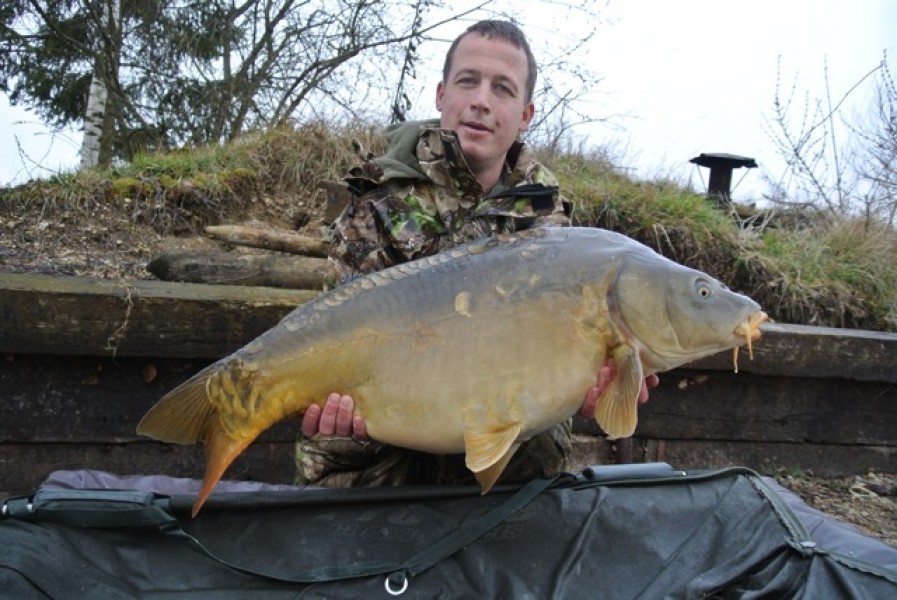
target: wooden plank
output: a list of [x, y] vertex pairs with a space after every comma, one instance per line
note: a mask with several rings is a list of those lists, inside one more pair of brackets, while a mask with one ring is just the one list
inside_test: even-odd
[[[99, 470], [125, 475], [162, 475], [201, 479], [204, 471], [204, 458], [201, 447], [169, 445], [153, 442], [126, 444], [81, 443], [77, 444], [0, 444], [0, 497], [30, 494], [52, 471], [84, 469]], [[225, 479], [235, 480], [262, 481], [269, 483], [291, 484], [295, 475], [294, 446], [291, 442], [254, 443], [238, 458], [225, 474]], [[613, 463], [612, 442], [590, 436], [574, 436], [570, 470], [576, 472], [588, 466]]]
[[[897, 333], [773, 323], [762, 325], [762, 337], [753, 344], [754, 360], [749, 360], [746, 350], [740, 351], [739, 370], [746, 373], [800, 377], [837, 378], [897, 383]], [[689, 368], [733, 371], [732, 352], [724, 352], [690, 364]]]
[[[682, 370], [663, 375], [660, 386], [652, 391], [650, 401], [639, 409], [638, 435], [669, 439], [689, 439], [897, 445], [897, 433], [892, 416], [897, 406], [897, 385], [883, 383], [836, 380], [776, 378], [716, 371]], [[4, 408], [4, 418], [0, 420], [0, 441], [65, 441], [126, 442], [138, 440], [134, 431], [141, 416], [161, 397], [207, 364], [209, 360], [127, 357], [122, 358], [14, 354], [0, 359], [0, 403]], [[576, 431], [596, 435], [600, 433], [594, 422], [575, 421]], [[286, 441], [291, 434], [272, 432], [265, 434], [267, 439]], [[146, 372], [154, 374], [148, 382]]]
[[322, 290], [327, 268], [327, 259], [303, 256], [270, 254], [238, 254], [226, 252], [182, 250], [163, 253], [152, 260], [147, 266], [147, 270], [159, 279], [167, 281], [238, 286], [262, 286], [291, 289]]
[[765, 475], [794, 470], [811, 471], [817, 475], [831, 477], [864, 474], [870, 471], [893, 472], [897, 461], [897, 446], [865, 446], [803, 443], [766, 443], [721, 441], [639, 439], [641, 453], [635, 458], [639, 461], [666, 461], [678, 469], [689, 470], [738, 466], [745, 466]]
[[[209, 362], [201, 360], [90, 357], [39, 355], [9, 355], [0, 360], [0, 405], [5, 411], [0, 423], [0, 443], [128, 443], [149, 440], [136, 434], [137, 424], [147, 410], [166, 393], [194, 374]], [[293, 442], [298, 428], [298, 421], [284, 421], [262, 434], [260, 441]]]
[[613, 464], [617, 462], [616, 443], [603, 437], [598, 437], [591, 435], [574, 434], [571, 441], [571, 451], [568, 470], [572, 472], [578, 472], [589, 466], [605, 464]]
[[[668, 439], [725, 440], [771, 442], [808, 442], [838, 444], [876, 444], [897, 446], [897, 432], [893, 418], [897, 405], [897, 387], [889, 383], [852, 381], [840, 379], [796, 378], [774, 377], [719, 371], [679, 369], [660, 375], [660, 386], [650, 391], [649, 402], [639, 408], [639, 421], [635, 435]], [[593, 421], [580, 425], [580, 432], [596, 434], [600, 431]]]
[[[106, 471], [123, 475], [150, 475], [159, 474], [177, 477], [202, 478], [204, 470], [204, 459], [201, 447], [172, 445], [155, 442], [128, 444], [0, 444], [0, 497], [30, 494], [52, 471], [66, 469], [89, 469]], [[251, 446], [239, 456], [225, 474], [225, 479], [259, 481], [271, 483], [292, 483], [295, 474], [294, 447], [292, 443], [258, 443]]]
[[159, 356], [197, 358], [220, 358], [237, 349], [270, 328], [295, 307], [317, 296], [319, 292], [255, 287], [206, 285], [149, 281], [117, 281], [86, 278], [0, 273], [0, 352], [64, 354], [106, 356]]
[[[30, 494], [53, 470], [86, 469], [107, 471], [124, 475], [163, 474], [168, 476], [201, 479], [204, 471], [204, 458], [201, 447], [169, 445], [152, 442], [125, 444], [79, 443], [0, 444], [0, 496]], [[295, 474], [294, 447], [291, 441], [278, 442], [258, 442], [250, 446], [227, 471], [225, 478], [235, 480], [264, 481], [270, 483], [292, 483]], [[574, 436], [570, 470], [575, 472], [592, 465], [613, 463], [614, 459], [611, 441], [590, 436]]]
[[329, 243], [317, 237], [304, 236], [295, 232], [282, 230], [241, 225], [213, 225], [205, 227], [206, 234], [228, 243], [283, 252], [293, 253], [312, 257], [327, 258], [329, 250]]
[[[245, 344], [274, 325], [293, 308], [315, 297], [317, 292], [263, 287], [225, 286], [146, 281], [118, 281], [0, 273], [0, 352], [133, 356], [163, 356], [197, 358], [220, 358]], [[749, 362], [746, 351], [741, 353], [740, 368], [743, 373], [803, 377], [836, 378], [897, 383], [897, 333], [773, 324], [763, 326], [763, 337], [754, 344], [755, 359]], [[724, 352], [688, 366], [695, 369], [732, 371], [732, 352]]]

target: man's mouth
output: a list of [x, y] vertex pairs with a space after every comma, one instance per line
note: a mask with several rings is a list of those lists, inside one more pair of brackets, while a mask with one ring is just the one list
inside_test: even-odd
[[483, 124], [478, 122], [463, 122], [464, 127], [477, 131], [484, 132], [491, 132], [490, 128]]

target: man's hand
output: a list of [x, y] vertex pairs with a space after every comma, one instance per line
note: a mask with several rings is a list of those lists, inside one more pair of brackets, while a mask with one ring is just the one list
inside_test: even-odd
[[362, 440], [367, 438], [365, 423], [361, 416], [354, 414], [354, 400], [349, 396], [331, 392], [322, 408], [316, 405], [310, 405], [303, 417], [301, 427], [302, 436], [311, 437], [319, 433], [326, 436], [350, 436]]
[[[584, 418], [589, 419], [593, 419], [598, 403], [598, 399], [604, 392], [608, 386], [616, 376], [616, 367], [613, 359], [608, 358], [603, 366], [598, 373], [596, 386], [589, 389], [586, 395], [582, 406], [578, 414]], [[638, 400], [639, 404], [645, 404], [648, 400], [649, 394], [647, 389], [659, 386], [659, 378], [654, 374], [650, 374], [643, 380]]]

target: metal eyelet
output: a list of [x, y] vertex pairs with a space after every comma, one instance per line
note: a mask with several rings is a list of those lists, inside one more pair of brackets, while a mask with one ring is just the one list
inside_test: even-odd
[[[385, 578], [384, 584], [386, 592], [392, 596], [399, 596], [404, 594], [408, 589], [410, 580], [404, 572], [397, 572], [399, 573], [394, 573]], [[393, 589], [391, 579], [397, 575], [402, 577], [401, 587], [397, 589]]]

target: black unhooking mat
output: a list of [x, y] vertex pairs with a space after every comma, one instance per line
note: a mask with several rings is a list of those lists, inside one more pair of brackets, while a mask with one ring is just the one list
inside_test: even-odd
[[829, 551], [814, 542], [780, 496], [750, 470], [735, 469], [687, 475], [670, 471], [660, 477], [597, 467], [580, 475], [535, 481], [523, 487], [501, 487], [484, 497], [470, 487], [418, 487], [336, 490], [311, 490], [214, 494], [196, 519], [188, 517], [193, 495], [166, 496], [136, 491], [40, 490], [34, 497], [11, 499], [4, 504], [0, 530], [0, 596], [11, 598], [356, 598], [633, 598], [897, 598], [897, 572]]

